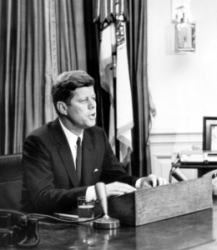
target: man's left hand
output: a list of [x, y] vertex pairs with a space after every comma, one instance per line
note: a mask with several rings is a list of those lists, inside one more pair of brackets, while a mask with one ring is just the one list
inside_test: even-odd
[[165, 178], [159, 177], [153, 174], [151, 174], [146, 177], [144, 177], [141, 179], [140, 188], [147, 188], [159, 186], [168, 184], [167, 180]]

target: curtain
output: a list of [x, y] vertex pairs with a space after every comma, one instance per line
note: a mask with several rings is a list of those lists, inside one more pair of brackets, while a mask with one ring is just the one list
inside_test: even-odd
[[132, 167], [132, 174], [139, 177], [150, 174], [151, 172], [150, 150], [149, 143], [149, 134], [151, 121], [148, 83], [147, 68], [147, 23], [147, 0], [142, 0], [136, 1], [132, 0], [128, 0], [129, 20], [128, 24], [129, 34], [128, 44], [129, 52], [129, 60], [130, 68], [133, 99], [134, 120], [133, 139]]
[[90, 29], [94, 31], [93, 20], [92, 1], [78, 0], [0, 0], [0, 13], [1, 17], [0, 28], [0, 108], [1, 115], [0, 124], [0, 155], [9, 154], [22, 152], [22, 147], [25, 137], [34, 129], [51, 120], [56, 116], [53, 107], [51, 100], [50, 91], [53, 83], [57, 75], [64, 71], [79, 69], [85, 70], [96, 79], [98, 78], [98, 69], [95, 57], [97, 48], [96, 44], [92, 47], [95, 38]]
[[5, 154], [16, 151], [22, 151], [22, 145], [18, 142], [22, 140], [23, 134], [23, 129], [19, 130], [18, 127], [22, 128], [26, 126], [24, 117], [25, 109], [25, 88], [24, 84], [26, 80], [26, 70], [27, 52], [30, 46], [25, 46], [27, 39], [27, 24], [25, 21], [28, 15], [26, 2], [9, 0], [8, 1], [0, 0], [0, 13], [1, 17], [0, 28], [0, 61], [1, 59], [0, 66], [0, 107], [1, 111], [0, 128], [0, 153]]

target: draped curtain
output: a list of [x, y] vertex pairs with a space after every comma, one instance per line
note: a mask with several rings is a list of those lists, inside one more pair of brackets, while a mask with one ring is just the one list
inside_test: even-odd
[[147, 4], [147, 0], [142, 0], [136, 1], [132, 0], [128, 0], [129, 20], [128, 24], [129, 34], [128, 44], [129, 52], [129, 64], [131, 76], [131, 81], [133, 97], [134, 122], [133, 135], [133, 142], [132, 165], [132, 174], [136, 176], [142, 176], [150, 174], [151, 172], [150, 150], [149, 143], [149, 136], [151, 119], [150, 114], [150, 99], [148, 86], [147, 61]]
[[60, 0], [0, 0], [0, 13], [1, 17], [0, 26], [0, 108], [1, 115], [0, 124], [0, 155], [22, 152], [22, 147], [25, 137], [34, 129], [51, 120], [56, 116], [52, 106], [50, 93], [51, 87], [57, 75], [63, 71], [79, 69], [85, 70], [97, 79], [97, 72], [99, 70], [94, 68], [93, 64], [96, 60], [96, 48], [93, 46], [91, 51], [90, 45], [93, 45], [94, 36], [89, 36], [91, 33], [89, 29], [93, 29], [92, 24], [93, 17], [92, 5], [92, 1]]

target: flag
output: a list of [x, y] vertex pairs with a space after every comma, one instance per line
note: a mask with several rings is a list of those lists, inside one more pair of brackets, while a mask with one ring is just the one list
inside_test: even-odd
[[113, 151], [114, 151], [115, 154], [115, 128], [114, 107], [114, 91], [113, 76], [114, 78], [113, 71], [113, 59], [112, 57], [113, 51], [115, 47], [115, 24], [112, 22], [104, 22], [102, 25], [101, 37], [100, 50], [100, 72], [101, 86], [109, 93], [110, 97], [110, 112], [109, 137], [109, 141]]
[[[126, 27], [124, 19], [125, 7], [125, 1], [104, 0], [101, 2], [99, 1], [97, 5], [97, 19], [101, 20], [101, 25], [102, 29], [101, 32], [100, 55], [100, 70], [101, 86], [110, 94], [110, 113], [109, 136], [109, 141], [115, 154], [116, 152], [116, 140], [118, 140], [119, 146], [119, 160], [125, 164], [130, 161], [130, 155], [133, 149], [132, 146], [132, 139], [131, 130], [133, 127], [133, 118], [132, 101], [130, 81], [128, 63], [126, 41]], [[114, 96], [114, 80], [116, 80], [116, 96]], [[116, 102], [116, 108], [114, 105]], [[114, 138], [116, 134], [117, 138]]]
[[126, 163], [130, 161], [130, 155], [133, 149], [132, 146], [132, 138], [131, 129], [133, 128], [134, 124], [133, 118], [132, 99], [130, 80], [129, 73], [127, 52], [126, 37], [126, 24], [124, 20], [124, 16], [122, 14], [117, 16], [116, 33], [117, 58], [117, 64], [116, 75], [117, 73], [116, 94], [117, 124], [117, 138], [119, 142], [120, 146], [120, 161]]

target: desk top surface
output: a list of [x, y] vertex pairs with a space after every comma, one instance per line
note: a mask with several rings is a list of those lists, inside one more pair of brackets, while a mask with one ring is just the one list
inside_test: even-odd
[[[41, 237], [41, 242], [37, 247], [33, 248], [38, 250], [71, 249], [77, 250], [81, 249], [108, 250], [118, 249], [123, 250], [144, 250], [148, 249], [153, 250], [185, 250], [189, 249], [208, 250], [217, 249], [217, 201], [214, 200], [214, 204], [213, 208], [190, 214], [170, 219], [135, 227], [127, 226], [121, 226], [120, 228], [113, 230], [101, 230], [93, 228], [92, 224], [88, 223], [81, 225], [62, 225], [40, 224], [39, 227], [39, 233]], [[9, 249], [5, 247], [4, 249]]]

